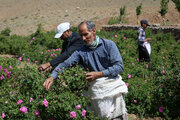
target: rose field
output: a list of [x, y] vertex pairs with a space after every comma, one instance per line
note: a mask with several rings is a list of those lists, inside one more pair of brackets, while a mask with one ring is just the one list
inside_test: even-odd
[[[43, 83], [50, 73], [39, 72], [37, 68], [40, 64], [45, 63], [60, 55], [61, 49], [62, 41], [58, 39], [54, 39], [55, 32], [51, 31], [45, 32], [40, 24], [36, 32], [28, 36], [10, 35], [10, 29], [7, 28], [0, 33], [0, 55], [14, 55], [10, 58], [0, 57], [0, 119], [9, 120], [16, 120], [20, 119], [27, 120], [34, 120], [38, 119], [43, 120], [68, 120], [72, 119], [77, 120], [85, 119], [92, 120], [100, 120], [100, 118], [94, 116], [93, 111], [87, 111], [87, 105], [90, 104], [90, 100], [82, 95], [82, 92], [88, 88], [88, 84], [85, 79], [84, 72], [89, 72], [78, 66], [74, 66], [70, 69], [65, 69], [63, 73], [59, 75], [58, 79], [54, 83], [50, 91], [45, 91], [43, 87]], [[163, 119], [180, 119], [180, 44], [180, 40], [175, 40], [171, 33], [165, 34], [161, 33], [153, 34], [151, 30], [147, 28], [146, 32], [146, 36], [152, 38], [151, 45], [151, 63], [139, 63], [137, 47], [137, 32], [129, 30], [123, 31], [117, 31], [107, 32], [103, 30], [97, 33], [100, 37], [113, 40], [117, 45], [122, 57], [124, 65], [124, 70], [121, 75], [128, 88], [128, 93], [125, 97], [127, 108], [129, 114], [136, 114], [140, 118], [153, 117], [159, 117]], [[77, 31], [77, 28], [73, 28], [73, 31]]]

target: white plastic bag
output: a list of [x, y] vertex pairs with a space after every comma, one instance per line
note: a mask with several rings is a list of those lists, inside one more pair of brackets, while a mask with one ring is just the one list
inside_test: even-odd
[[149, 42], [144, 42], [143, 47], [144, 45], [147, 50], [150, 56], [151, 52], [151, 46]]

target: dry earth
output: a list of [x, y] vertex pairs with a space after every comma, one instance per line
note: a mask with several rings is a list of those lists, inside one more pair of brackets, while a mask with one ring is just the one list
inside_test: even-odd
[[[143, 11], [140, 17], [141, 20], [143, 18], [148, 20], [152, 24], [157, 23], [162, 24], [162, 19], [158, 11], [160, 8], [160, 0], [0, 0], [0, 31], [7, 27], [8, 27], [12, 30], [12, 34], [24, 35], [28, 35], [36, 31], [38, 23], [41, 23], [45, 30], [55, 30], [57, 25], [62, 22], [69, 21], [73, 26], [77, 26], [81, 21], [86, 20], [90, 20], [95, 21], [96, 25], [97, 25], [97, 29], [100, 29], [102, 25], [107, 24], [110, 17], [117, 16], [119, 15], [119, 8], [125, 5], [127, 8], [126, 16], [125, 17], [127, 24], [136, 24], [136, 6], [143, 2], [142, 11]], [[166, 15], [168, 25], [180, 25], [180, 14], [175, 8], [174, 3], [170, 2], [169, 7], [168, 13]]]

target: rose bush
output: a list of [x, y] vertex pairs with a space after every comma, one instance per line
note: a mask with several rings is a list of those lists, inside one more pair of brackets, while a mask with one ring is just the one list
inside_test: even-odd
[[[84, 75], [88, 71], [78, 66], [72, 66], [71, 69], [64, 69], [63, 73], [60, 74], [58, 79], [54, 81], [54, 83], [49, 92], [45, 91], [42, 85], [45, 80], [49, 75], [49, 73], [40, 73], [37, 69], [37, 65], [47, 62], [60, 54], [61, 50], [59, 49], [62, 43], [60, 40], [53, 39], [55, 32], [52, 31], [48, 32], [43, 32], [40, 26], [35, 34], [25, 37], [14, 35], [9, 36], [8, 29], [0, 34], [0, 54], [9, 54], [18, 55], [14, 58], [0, 58], [0, 109], [1, 119], [74, 119], [78, 120], [83, 119], [100, 119], [94, 117], [93, 112], [87, 111], [87, 105], [90, 105], [90, 100], [83, 96], [83, 91], [89, 87]], [[97, 33], [100, 37], [113, 40], [116, 44], [121, 54], [124, 64], [124, 70], [121, 75], [127, 86], [128, 86], [129, 92], [125, 97], [128, 113], [132, 113], [137, 114], [141, 117], [146, 117], [150, 116], [155, 117], [163, 117], [167, 119], [178, 119], [180, 114], [179, 103], [180, 96], [178, 91], [180, 87], [180, 41], [176, 41], [171, 34], [164, 34], [162, 33], [154, 34], [149, 30], [147, 30], [147, 36], [152, 38], [151, 44], [152, 50], [150, 63], [139, 63], [138, 57], [137, 46], [136, 31], [126, 30], [128, 31], [115, 31], [109, 32], [101, 31]], [[77, 28], [73, 28], [73, 30], [77, 30]]]

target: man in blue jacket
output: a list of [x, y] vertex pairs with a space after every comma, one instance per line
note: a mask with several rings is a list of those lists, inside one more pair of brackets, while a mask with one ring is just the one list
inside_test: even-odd
[[73, 52], [84, 45], [84, 43], [81, 38], [79, 34], [76, 33], [71, 31], [70, 28], [70, 23], [66, 22], [64, 23], [62, 23], [57, 26], [57, 35], [56, 33], [55, 38], [59, 38], [64, 41], [62, 46], [62, 50], [60, 56], [57, 57], [49, 62], [46, 63], [39, 66], [38, 69], [41, 71], [50, 71], [52, 67], [54, 69], [58, 64], [63, 62], [68, 58], [70, 57]]
[[58, 77], [58, 73], [61, 73], [63, 70], [63, 68], [68, 68], [72, 65], [76, 65], [76, 64], [80, 63], [84, 66], [89, 69], [89, 73], [85, 74], [86, 79], [89, 83], [89, 85], [87, 93], [91, 100], [92, 106], [90, 106], [92, 111], [94, 111], [96, 115], [102, 118], [107, 118], [112, 120], [116, 120], [121, 119], [128, 120], [126, 107], [123, 95], [127, 93], [128, 92], [127, 87], [119, 74], [123, 71], [123, 62], [120, 54], [118, 49], [116, 45], [113, 41], [101, 38], [100, 37], [96, 35], [96, 29], [95, 24], [91, 21], [84, 21], [80, 23], [78, 27], [80, 35], [85, 44], [84, 46], [77, 50], [66, 60], [62, 63], [59, 64], [53, 71], [50, 77], [46, 79], [46, 80], [43, 85], [46, 90], [49, 90], [54, 80]]

